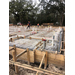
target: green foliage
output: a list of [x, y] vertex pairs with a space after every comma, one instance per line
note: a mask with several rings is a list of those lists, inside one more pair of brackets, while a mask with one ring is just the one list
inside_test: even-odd
[[61, 23], [59, 24], [61, 25], [65, 25], [65, 1], [63, 0], [37, 0], [40, 2], [37, 7], [35, 3], [34, 6], [32, 0], [27, 1], [29, 0], [15, 0], [17, 1], [13, 0], [9, 2], [9, 22], [12, 23], [17, 24], [17, 22], [20, 22], [24, 24], [27, 24], [28, 21], [30, 21], [32, 25], [33, 23], [34, 25], [38, 23], [40, 24], [45, 23], [54, 23], [55, 24], [57, 22]]

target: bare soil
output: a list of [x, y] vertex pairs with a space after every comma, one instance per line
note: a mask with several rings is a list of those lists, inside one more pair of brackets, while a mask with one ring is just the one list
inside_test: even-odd
[[[14, 65], [9, 65], [9, 75], [32, 75], [36, 75], [36, 72], [31, 70], [19, 67], [18, 68], [19, 72], [20, 73], [16, 74], [14, 70]], [[65, 75], [65, 70], [61, 68], [59, 68], [53, 65], [54, 64], [49, 64], [46, 70], [48, 70], [52, 72], [55, 72], [60, 73], [64, 75]], [[18, 60], [16, 61], [24, 64], [27, 64], [27, 62], [22, 60]], [[39, 64], [33, 63], [35, 64], [31, 63], [30, 65], [32, 66], [39, 67]], [[40, 73], [39, 73], [39, 75], [44, 75]], [[41, 67], [44, 68], [44, 65]], [[50, 74], [53, 75], [55, 74]]]

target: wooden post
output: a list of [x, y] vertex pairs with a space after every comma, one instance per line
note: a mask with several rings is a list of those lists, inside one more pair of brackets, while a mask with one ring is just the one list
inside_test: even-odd
[[29, 56], [30, 58], [29, 53], [29, 49], [27, 47], [27, 54], [28, 64], [30, 64], [30, 59]]
[[[14, 44], [13, 48], [14, 47], [13, 57], [13, 61], [17, 62], [15, 61], [17, 61], [16, 56], [16, 46]], [[18, 68], [19, 67], [15, 66], [15, 72], [18, 73]]]
[[45, 58], [45, 64], [44, 69], [46, 69], [47, 65], [48, 61], [47, 63], [48, 59], [48, 52], [46, 50], [45, 55], [46, 53]]
[[36, 59], [35, 54], [35, 50], [33, 50], [34, 54], [34, 59], [33, 57], [34, 61], [35, 63], [35, 57]]
[[16, 47], [17, 46], [13, 45], [15, 53], [16, 55]]
[[[16, 62], [16, 54], [14, 50], [13, 55], [13, 61]], [[18, 73], [18, 66], [15, 66], [15, 72]]]
[[[45, 58], [45, 64], [44, 69], [46, 69], [47, 65], [48, 61], [47, 63], [48, 57], [48, 52], [46, 50], [45, 55], [46, 53]], [[45, 75], [45, 74], [44, 73], [44, 75]]]

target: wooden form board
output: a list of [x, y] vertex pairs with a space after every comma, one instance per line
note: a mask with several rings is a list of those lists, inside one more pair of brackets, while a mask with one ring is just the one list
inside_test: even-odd
[[9, 32], [9, 37], [11, 36], [18, 35], [16, 33], [12, 33], [11, 35]]
[[[30, 37], [28, 38], [40, 40], [44, 39], [49, 40], [53, 40], [52, 36], [51, 38], [47, 37], [31, 37], [33, 36]], [[55, 41], [56, 41], [56, 40], [55, 39]]]
[[[31, 52], [29, 49], [29, 54], [30, 62], [34, 63], [34, 58], [33, 60], [34, 55], [32, 50]], [[27, 51], [26, 53], [22, 55], [17, 59], [19, 59], [23, 60], [28, 61], [27, 56]], [[21, 52], [25, 51], [25, 49], [17, 48], [16, 49], [16, 55], [20, 54]], [[8, 53], [12, 55], [12, 53], [14, 50], [13, 50]], [[9, 47], [9, 49], [13, 48], [14, 47]]]
[[[48, 53], [47, 58], [48, 65], [49, 64], [54, 64], [58, 66], [65, 66], [65, 56], [60, 54]], [[29, 49], [29, 54], [30, 62], [34, 63], [34, 62], [41, 62], [41, 60], [45, 52], [46, 51], [43, 51], [35, 50], [35, 61], [34, 60], [34, 51], [30, 51]], [[27, 51], [26, 53], [20, 56], [19, 59], [23, 60], [28, 61], [27, 58]], [[16, 53], [17, 55], [24, 51], [25, 49], [16, 48]], [[8, 53], [12, 55], [12, 54], [13, 50]], [[13, 48], [14, 47], [10, 47], [9, 45], [9, 49]], [[45, 60], [42, 62], [45, 63]]]
[[[48, 58], [47, 56], [48, 62], [48, 64], [51, 64], [52, 63], [59, 66], [64, 66], [65, 64], [65, 56], [60, 54], [48, 53]], [[44, 54], [44, 51], [35, 50], [35, 58], [36, 56], [35, 61], [37, 62], [41, 62], [41, 60]], [[45, 63], [45, 60], [44, 61]]]

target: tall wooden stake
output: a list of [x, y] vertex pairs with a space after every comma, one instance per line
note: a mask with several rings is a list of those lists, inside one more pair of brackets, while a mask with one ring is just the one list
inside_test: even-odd
[[44, 69], [46, 69], [47, 65], [48, 61], [47, 63], [48, 57], [48, 52], [46, 50], [45, 55], [46, 53], [45, 58], [45, 64]]
[[[13, 61], [16, 62], [16, 54], [14, 50], [13, 55]], [[15, 72], [18, 73], [18, 66], [15, 66]]]
[[30, 64], [29, 53], [29, 49], [27, 47], [27, 54], [28, 64]]

